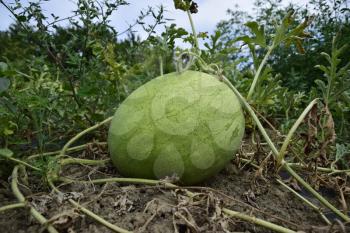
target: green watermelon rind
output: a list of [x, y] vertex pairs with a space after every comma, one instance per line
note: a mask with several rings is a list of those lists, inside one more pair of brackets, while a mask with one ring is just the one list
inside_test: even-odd
[[111, 157], [114, 164], [122, 175], [129, 177], [155, 179], [161, 179], [173, 175], [177, 176], [182, 184], [190, 185], [204, 181], [218, 172], [232, 159], [235, 152], [240, 146], [244, 133], [244, 116], [239, 101], [233, 92], [223, 83], [213, 76], [205, 73], [194, 71], [187, 71], [180, 73], [172, 73], [155, 78], [137, 89], [123, 102], [117, 110], [111, 123], [108, 136], [108, 144]]

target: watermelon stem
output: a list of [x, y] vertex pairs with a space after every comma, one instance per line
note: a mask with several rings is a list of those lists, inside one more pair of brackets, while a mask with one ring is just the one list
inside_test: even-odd
[[316, 211], [326, 223], [326, 224], [331, 225], [331, 223], [328, 218], [324, 215], [320, 208], [314, 204], [297, 192], [289, 186], [282, 181], [283, 180], [277, 179], [275, 180], [284, 187], [291, 192], [297, 197], [304, 202], [310, 207]]
[[[24, 166], [22, 165], [16, 165], [13, 170], [12, 175], [11, 188], [13, 193], [18, 200], [19, 202], [24, 204], [27, 202], [24, 196], [20, 191], [18, 187], [18, 170], [20, 166]], [[46, 225], [46, 228], [49, 233], [58, 233], [58, 232], [48, 221], [41, 213], [37, 211], [34, 207], [30, 206], [30, 213], [40, 224], [45, 225]]]
[[16, 203], [7, 205], [0, 207], [0, 214], [3, 211], [14, 209], [18, 208], [22, 208], [27, 206], [26, 203], [22, 202], [18, 202], [20, 203]]
[[101, 122], [93, 126], [86, 129], [79, 133], [67, 142], [62, 149], [59, 154], [58, 157], [63, 157], [65, 154], [67, 150], [70, 146], [71, 145], [77, 140], [86, 134], [100, 127], [105, 124], [109, 123], [114, 118], [112, 117], [108, 117], [108, 118]]
[[231, 210], [226, 208], [222, 208], [223, 213], [224, 213], [231, 216], [231, 217], [235, 217], [252, 223], [258, 225], [265, 227], [272, 230], [276, 232], [287, 233], [297, 233], [297, 232], [273, 223], [269, 222], [253, 216], [247, 215], [246, 214]]
[[[73, 147], [69, 147], [66, 151], [66, 153], [71, 152], [76, 152], [84, 149], [90, 146], [94, 145], [103, 146], [107, 145], [107, 142], [91, 142], [84, 144]], [[39, 157], [48, 156], [57, 155], [62, 151], [60, 150], [56, 151], [55, 151], [43, 153], [34, 154], [28, 157], [28, 160], [34, 159]]]
[[108, 228], [115, 232], [124, 233], [132, 233], [132, 231], [129, 231], [115, 225], [109, 222], [98, 215], [89, 210], [78, 203], [71, 199], [69, 199], [69, 201], [72, 205], [76, 207], [82, 212], [95, 220]]
[[194, 47], [197, 54], [200, 55], [201, 52], [200, 52], [198, 40], [194, 24], [191, 14], [189, 10], [187, 10], [187, 14], [189, 19], [192, 31], [194, 42]]

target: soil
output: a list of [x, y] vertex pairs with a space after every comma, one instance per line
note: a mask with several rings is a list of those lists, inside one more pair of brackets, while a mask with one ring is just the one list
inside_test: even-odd
[[[52, 192], [48, 192], [49, 188], [44, 186], [41, 178], [30, 173], [29, 178], [29, 187], [20, 179], [20, 189], [32, 206], [49, 219], [60, 232], [72, 232], [103, 233], [112, 231], [84, 214], [68, 202], [70, 198], [75, 200], [86, 208], [110, 222], [122, 228], [136, 232], [177, 232], [181, 233], [190, 232], [272, 232], [267, 229], [226, 215], [222, 212], [220, 206], [264, 219], [300, 232], [350, 232], [350, 227], [333, 218], [334, 226], [327, 226], [318, 213], [303, 203], [294, 195], [276, 182], [277, 175], [258, 172], [249, 166], [238, 165], [237, 161], [233, 161], [224, 170], [200, 186], [172, 189], [166, 188], [161, 184], [157, 186], [113, 183], [95, 185], [91, 184], [67, 184], [58, 187], [65, 195], [57, 195]], [[14, 209], [0, 213], [0, 231], [4, 233], [45, 232], [45, 229], [32, 218], [27, 209]], [[110, 165], [97, 167], [76, 165], [67, 166], [61, 175], [72, 178], [85, 180], [106, 177], [121, 177], [111, 164]], [[1, 181], [0, 188], [0, 207], [17, 202], [11, 191], [9, 182]], [[99, 156], [103, 158], [109, 156], [102, 152], [85, 151], [78, 156], [88, 158]], [[334, 195], [327, 198], [339, 207], [338, 197]], [[191, 198], [186, 195], [186, 189], [196, 194], [196, 198]]]

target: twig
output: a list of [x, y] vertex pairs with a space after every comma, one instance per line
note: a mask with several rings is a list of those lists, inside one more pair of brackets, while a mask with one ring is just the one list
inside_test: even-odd
[[55, 20], [47, 24], [46, 27], [48, 27], [59, 22], [71, 19], [80, 15], [76, 14], [74, 15], [63, 18]]
[[123, 31], [119, 33], [116, 34], [116, 37], [120, 36], [126, 33], [127, 32], [131, 31], [132, 28], [138, 24], [140, 23], [137, 21], [135, 22], [131, 25], [129, 25], [129, 27]]
[[25, 26], [21, 20], [19, 20], [17, 15], [9, 6], [5, 4], [3, 0], [0, 0], [0, 3], [12, 14], [21, 26], [21, 27], [27, 31], [28, 33], [29, 31], [28, 27]]

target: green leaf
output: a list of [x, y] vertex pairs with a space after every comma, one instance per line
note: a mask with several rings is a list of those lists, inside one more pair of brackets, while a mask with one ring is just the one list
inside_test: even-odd
[[324, 72], [326, 74], [324, 75], [329, 75], [330, 74], [330, 70], [326, 67], [323, 65], [316, 65], [315, 68], [317, 68]]
[[13, 152], [10, 150], [6, 148], [1, 148], [0, 151], [0, 156], [2, 156], [8, 158], [12, 157], [13, 156]]
[[255, 36], [255, 38], [252, 38], [252, 42], [253, 42], [261, 46], [262, 47], [266, 47], [266, 40], [265, 36], [264, 27], [259, 25], [257, 22], [253, 21], [252, 22], [248, 22], [244, 25], [248, 27]]
[[327, 88], [326, 89], [326, 84], [321, 80], [317, 79], [316, 81], [315, 79], [315, 82], [318, 86], [323, 93]]
[[10, 85], [10, 80], [6, 78], [0, 77], [0, 94], [8, 89]]
[[336, 75], [338, 76], [336, 77], [341, 77], [345, 76], [347, 72], [350, 72], [349, 67], [350, 69], [350, 62], [348, 62], [344, 67], [340, 68]]
[[191, 2], [193, 1], [176, 0], [173, 0], [174, 2], [175, 9], [179, 9], [185, 11], [189, 10], [191, 6]]
[[266, 40], [263, 26], [259, 26], [257, 22], [253, 21], [252, 22], [248, 22], [244, 25], [247, 26], [254, 35], [255, 37], [244, 36], [238, 37], [234, 40], [237, 41], [242, 41], [247, 44], [249, 45], [253, 45], [255, 44], [260, 46], [264, 48], [266, 47]]
[[294, 44], [295, 44], [299, 52], [303, 53], [305, 52], [302, 46], [302, 40], [308, 37], [310, 37], [309, 33], [308, 33], [304, 31], [311, 23], [313, 19], [313, 17], [306, 17], [302, 23], [301, 23], [296, 27], [290, 30], [289, 29], [289, 28], [292, 24], [294, 21], [294, 10], [292, 10], [288, 12], [288, 13], [283, 19], [281, 25], [280, 25], [276, 27], [276, 32], [273, 41], [273, 46], [276, 46], [283, 42], [284, 42], [286, 46], [288, 46], [293, 43]]
[[328, 60], [327, 61], [331, 64], [332, 64], [332, 60], [329, 54], [328, 54], [324, 52], [319, 53]]
[[13, 134], [15, 132], [13, 130], [6, 128], [5, 128], [3, 132], [4, 135], [8, 136]]
[[247, 44], [251, 44], [252, 43], [252, 39], [248, 36], [240, 36], [242, 37], [238, 37], [234, 40], [237, 41], [242, 41]]
[[348, 151], [345, 145], [343, 144], [338, 144], [337, 142], [336, 147], [336, 161], [337, 161], [341, 160]]
[[22, 15], [18, 15], [20, 16], [17, 16], [17, 20], [20, 22], [25, 22], [27, 20], [26, 16]]
[[302, 46], [302, 40], [300, 39], [296, 39], [295, 38], [294, 43], [297, 49], [300, 54], [305, 54], [305, 50]]
[[276, 28], [276, 32], [274, 38], [274, 42], [272, 43], [276, 46], [282, 42], [286, 37], [286, 33], [289, 26], [293, 20], [293, 15], [294, 11], [289, 11], [285, 17], [283, 19], [281, 25], [277, 26]]
[[336, 50], [335, 55], [337, 57], [341, 55], [345, 50], [346, 52], [346, 50], [348, 47], [348, 45], [346, 44], [344, 45], [340, 48]]

